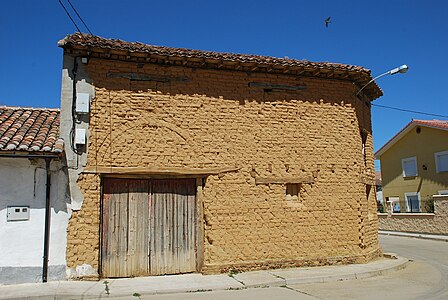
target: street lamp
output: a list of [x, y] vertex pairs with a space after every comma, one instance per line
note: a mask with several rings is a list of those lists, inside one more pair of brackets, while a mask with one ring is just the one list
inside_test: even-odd
[[392, 75], [399, 73], [406, 73], [408, 70], [408, 66], [406, 65], [401, 65], [401, 66], [388, 71], [384, 73], [379, 75], [372, 79], [359, 90], [356, 94], [356, 96], [366, 87], [371, 83], [377, 79], [389, 74]]

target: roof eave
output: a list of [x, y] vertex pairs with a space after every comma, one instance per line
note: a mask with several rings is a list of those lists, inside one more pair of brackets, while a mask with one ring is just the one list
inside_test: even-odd
[[7, 158], [61, 158], [63, 153], [63, 152], [33, 151], [6, 151], [2, 150], [1, 152], [0, 150], [0, 157]]
[[[187, 66], [192, 66], [202, 68], [225, 69], [244, 71], [302, 76], [306, 76], [326, 79], [347, 80], [353, 82], [358, 88], [368, 83], [372, 78], [369, 70], [362, 67], [328, 63], [317, 63], [269, 57], [265, 57], [267, 61], [263, 62], [257, 61], [262, 56], [255, 56], [256, 58], [252, 60], [253, 56], [247, 54], [248, 61], [240, 61], [236, 59], [228, 59], [227, 56], [232, 54], [215, 52], [217, 56], [222, 55], [222, 57], [201, 57], [201, 53], [215, 53], [210, 51], [206, 51], [183, 49], [186, 51], [191, 51], [191, 55], [162, 54], [157, 50], [159, 46], [154, 46], [155, 50], [147, 49], [144, 51], [107, 46], [103, 47], [97, 45], [93, 42], [90, 43], [78, 42], [70, 40], [71, 36], [68, 36], [58, 42], [58, 46], [62, 48], [67, 52], [78, 55], [84, 55], [107, 59], [115, 59], [112, 57], [117, 57], [121, 60], [145, 63], [154, 63]], [[384, 95], [376, 82], [373, 82], [363, 90], [366, 97], [372, 101]], [[271, 58], [274, 62], [268, 63]], [[347, 66], [343, 69], [341, 66]], [[246, 55], [241, 54], [242, 57]]]
[[441, 130], [448, 131], [448, 128], [442, 128], [440, 127], [423, 124], [416, 122], [412, 121], [409, 123], [401, 130], [380, 148], [374, 155], [375, 159], [380, 159], [382, 155], [401, 139], [414, 128], [418, 126], [429, 128], [431, 128]]

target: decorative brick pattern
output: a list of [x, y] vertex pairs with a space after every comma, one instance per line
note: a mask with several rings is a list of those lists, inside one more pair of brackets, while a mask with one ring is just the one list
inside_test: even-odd
[[[141, 65], [133, 63], [91, 58], [86, 68], [96, 87], [96, 95], [91, 104], [87, 168], [93, 170], [97, 167], [200, 168], [220, 168], [237, 167], [239, 171], [207, 176], [203, 194], [204, 252], [204, 266], [202, 271], [207, 273], [224, 272], [230, 269], [253, 269], [355, 262], [364, 262], [379, 255], [376, 207], [373, 185], [375, 178], [370, 119], [370, 106], [354, 96], [356, 89], [350, 81], [231, 71], [210, 70], [152, 64]], [[81, 211], [73, 213], [69, 226], [67, 257], [69, 268], [87, 263], [97, 268], [99, 248], [99, 213], [100, 187], [99, 176], [84, 174], [78, 183], [84, 194], [84, 201]], [[257, 177], [313, 177], [315, 182], [301, 184], [299, 200], [294, 202], [285, 200], [286, 184], [254, 184]], [[112, 72], [150, 74], [172, 78], [187, 77], [187, 81], [136, 81], [108, 76]], [[249, 86], [248, 82], [264, 82], [308, 87], [302, 91], [271, 91]], [[366, 133], [365, 152], [363, 156], [361, 132]]]

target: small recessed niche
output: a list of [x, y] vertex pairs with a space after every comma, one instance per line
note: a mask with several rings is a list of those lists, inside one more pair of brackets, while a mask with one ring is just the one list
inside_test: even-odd
[[421, 133], [421, 128], [419, 125], [416, 129], [416, 133], [419, 134]]
[[299, 199], [299, 195], [300, 185], [296, 183], [290, 183], [286, 184], [286, 193], [285, 200], [288, 201], [298, 201]]

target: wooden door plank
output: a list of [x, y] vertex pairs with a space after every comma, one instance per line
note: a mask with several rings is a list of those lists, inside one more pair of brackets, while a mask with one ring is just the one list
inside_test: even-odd
[[176, 258], [176, 273], [180, 273], [181, 271], [181, 265], [183, 264], [182, 257], [183, 259], [182, 253], [183, 243], [182, 245], [183, 235], [183, 205], [183, 201], [177, 197], [176, 198], [176, 217], [175, 215], [176, 221], [176, 254], [175, 252]]
[[151, 237], [150, 242], [150, 271], [151, 275], [171, 274], [188, 272], [192, 272], [196, 270], [196, 260], [195, 247], [196, 239], [195, 235], [196, 219], [195, 213], [196, 209], [196, 179], [158, 179], [152, 181], [151, 187], [150, 230]]
[[148, 233], [149, 225], [148, 181], [144, 180], [106, 178], [104, 182], [103, 195], [103, 221], [102, 262], [102, 275], [105, 277], [124, 277], [144, 275], [149, 275], [149, 260], [148, 256], [149, 250], [149, 237]]
[[119, 246], [117, 242], [120, 229], [120, 197], [123, 195], [119, 192], [126, 189], [120, 181], [112, 179], [106, 179], [104, 183], [103, 210], [103, 241], [102, 270], [103, 276], [112, 277], [118, 276], [121, 266], [117, 264], [119, 253]]
[[148, 205], [148, 184], [147, 180], [131, 180], [129, 183], [129, 214], [128, 247], [127, 256], [128, 262], [127, 264], [129, 277], [130, 276], [148, 275], [148, 268], [147, 249], [148, 245], [146, 237], [147, 237], [147, 230], [146, 221], [148, 218], [148, 211], [146, 208]]
[[188, 193], [185, 199], [188, 207], [187, 228], [187, 237], [188, 235], [187, 248], [188, 250], [186, 256], [187, 254], [187, 262], [185, 268], [190, 269], [192, 269], [192, 267], [194, 260], [194, 234], [193, 230], [194, 228], [194, 204], [193, 206], [191, 199], [192, 198]]
[[171, 187], [170, 182], [166, 182], [166, 189], [164, 194], [166, 197], [166, 206], [167, 204], [166, 211], [166, 232], [165, 238], [166, 246], [165, 250], [167, 251], [164, 254], [166, 261], [165, 268], [166, 266], [165, 274], [169, 274], [173, 273], [172, 266], [172, 245], [171, 241], [172, 231], [173, 230], [172, 225], [172, 200]]
[[102, 232], [101, 263], [101, 276], [106, 277], [109, 275], [108, 272], [110, 268], [109, 266], [110, 254], [110, 248], [108, 244], [109, 242], [109, 231], [110, 222], [109, 218], [110, 214], [110, 200], [109, 185], [109, 181], [105, 180], [103, 189], [105, 192], [103, 196], [103, 202], [102, 213], [103, 211], [102, 220]]
[[150, 229], [149, 252], [149, 261], [150, 274], [153, 275], [157, 274], [156, 271], [156, 260], [155, 256], [156, 250], [156, 244], [159, 238], [160, 237], [156, 234], [160, 231], [156, 229], [157, 213], [158, 207], [157, 209], [158, 204], [156, 200], [156, 194], [153, 193], [154, 189], [152, 181], [150, 184], [151, 187], [150, 190], [151, 191], [150, 196], [150, 219], [149, 223]]
[[168, 273], [173, 274], [177, 273], [176, 272], [175, 268], [174, 253], [174, 237], [175, 233], [174, 222], [174, 198], [173, 187], [172, 182], [169, 182], [168, 187], [167, 196], [168, 208], [167, 212], [168, 218], [168, 253], [166, 253], [168, 260], [167, 267], [168, 265]]
[[152, 240], [154, 236], [153, 227], [153, 222], [150, 220], [154, 220], [153, 215], [153, 211], [154, 211], [153, 207], [152, 190], [151, 181], [148, 180], [148, 205], [147, 209], [148, 213], [148, 220], [146, 220], [146, 226], [148, 234], [144, 235], [146, 236], [146, 241], [145, 239], [147, 252], [148, 268], [148, 275], [152, 274], [151, 273], [151, 240]]
[[127, 255], [128, 227], [128, 195], [127, 190], [126, 192], [122, 192], [118, 194], [119, 212], [118, 225], [118, 235], [116, 236], [117, 240], [118, 249], [117, 254], [117, 260], [116, 262], [118, 266], [118, 276], [123, 276], [125, 277], [129, 276], [126, 266], [127, 259]]

